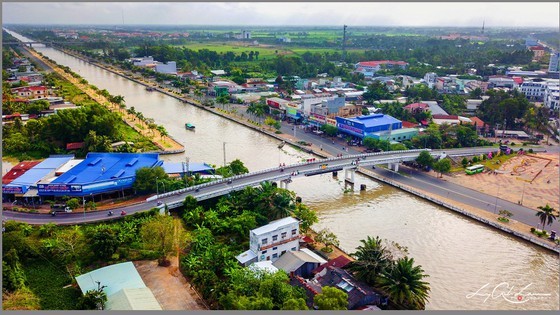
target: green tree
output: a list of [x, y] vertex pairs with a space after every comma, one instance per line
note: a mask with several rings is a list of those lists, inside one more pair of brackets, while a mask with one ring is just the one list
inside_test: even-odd
[[241, 160], [237, 159], [230, 162], [229, 167], [233, 175], [239, 175], [249, 173], [249, 170], [244, 164]]
[[17, 252], [15, 248], [11, 248], [7, 253], [3, 255], [2, 262], [2, 288], [8, 291], [12, 292], [25, 287], [27, 280], [25, 273], [19, 259]]
[[541, 210], [536, 213], [536, 216], [540, 218], [539, 219], [542, 225], [544, 231], [545, 225], [551, 225], [558, 216], [555, 209], [546, 204], [545, 206], [540, 206], [537, 208]]
[[80, 202], [78, 198], [71, 198], [66, 202], [66, 206], [70, 208], [73, 211], [79, 207], [80, 207]]
[[163, 266], [167, 266], [169, 263], [167, 256], [175, 250], [184, 246], [186, 241], [185, 236], [179, 226], [179, 221], [173, 219], [173, 217], [166, 215], [158, 215], [143, 225], [140, 231], [143, 241], [147, 248], [154, 250], [160, 255], [159, 265]]
[[105, 226], [101, 226], [96, 229], [90, 239], [89, 243], [92, 250], [95, 255], [101, 259], [106, 259], [110, 258], [116, 251], [119, 245], [119, 242], [116, 234], [114, 230], [109, 227]]
[[351, 256], [357, 259], [351, 262], [346, 268], [353, 273], [357, 278], [375, 286], [380, 275], [392, 266], [392, 260], [385, 246], [383, 246], [382, 241], [378, 236], [375, 239], [368, 236], [366, 240], [359, 240], [363, 245], [358, 246], [356, 252], [351, 254]]
[[348, 294], [345, 292], [337, 288], [329, 286], [324, 286], [321, 293], [316, 295], [314, 298], [314, 303], [318, 308], [320, 310], [348, 310]]
[[424, 309], [429, 296], [430, 287], [428, 282], [422, 281], [426, 276], [421, 266], [414, 266], [414, 258], [403, 257], [397, 260], [393, 268], [389, 270], [378, 280], [380, 287], [388, 294], [390, 299], [402, 305], [407, 309], [413, 309], [420, 310]]
[[300, 229], [302, 233], [306, 233], [310, 228], [313, 224], [318, 222], [318, 218], [315, 211], [311, 209], [306, 205], [301, 203], [297, 203], [294, 210], [293, 215], [300, 220]]
[[325, 246], [322, 250], [326, 251], [327, 252], [331, 252], [332, 250], [331, 246], [339, 246], [339, 242], [337, 237], [336, 234], [325, 228], [318, 232], [315, 238], [316, 241], [324, 244]]
[[11, 292], [6, 291], [2, 296], [2, 306], [3, 310], [14, 310], [18, 311], [27, 310], [41, 310], [40, 299], [27, 287], [23, 287], [15, 291]]
[[107, 296], [105, 292], [101, 289], [90, 290], [85, 293], [78, 301], [77, 305], [78, 309], [85, 310], [103, 310], [107, 301]]
[[424, 167], [429, 167], [431, 168], [434, 164], [434, 159], [428, 151], [421, 151], [416, 161], [419, 165], [420, 165]]
[[448, 173], [451, 169], [451, 163], [449, 159], [441, 159], [434, 163], [433, 168], [435, 171], [440, 173], [440, 177], [442, 177], [443, 173]]
[[321, 126], [321, 130], [327, 135], [331, 137], [333, 137], [337, 135], [338, 131], [337, 127], [329, 124], [325, 124]]
[[282, 307], [282, 310], [309, 310], [309, 309], [306, 304], [306, 301], [302, 298], [293, 298], [285, 301]]
[[367, 87], [367, 91], [363, 94], [363, 98], [370, 104], [377, 100], [388, 99], [392, 99], [391, 93], [389, 91], [385, 84], [380, 81], [376, 80]]
[[135, 183], [134, 181], [133, 188], [139, 193], [152, 193], [157, 191], [156, 180], [159, 181], [167, 180], [169, 177], [165, 172], [163, 168], [158, 166], [153, 168], [147, 167], [139, 168], [136, 172]]

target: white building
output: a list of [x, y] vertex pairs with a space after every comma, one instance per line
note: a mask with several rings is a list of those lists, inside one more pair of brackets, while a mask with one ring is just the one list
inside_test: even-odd
[[436, 83], [437, 81], [437, 77], [438, 77], [436, 73], [430, 72], [431, 73], [426, 73], [423, 79], [425, 80], [423, 81], [427, 83], [429, 88], [432, 89]]
[[300, 237], [299, 230], [299, 221], [292, 217], [289, 217], [273, 221], [266, 225], [250, 231], [250, 249], [235, 257], [243, 266], [248, 266], [255, 262], [271, 260], [273, 262], [277, 260], [280, 256], [288, 251], [299, 251], [299, 241]]
[[170, 61], [165, 64], [163, 63], [157, 63], [155, 69], [155, 71], [159, 73], [172, 74], [176, 75], [177, 73], [176, 61]]
[[559, 72], [560, 64], [560, 52], [555, 52], [551, 54], [549, 64], [548, 72]]
[[133, 65], [142, 67], [145, 66], [153, 66], [157, 64], [157, 61], [154, 60], [152, 56], [148, 56], [150, 57], [135, 58], [130, 60], [133, 62]]
[[555, 109], [555, 110], [560, 108], [560, 84], [556, 81], [555, 84], [551, 82], [546, 87], [544, 93], [544, 98], [543, 96], [545, 106], [551, 109]]
[[538, 82], [530, 81], [526, 81], [521, 84], [520, 88], [522, 93], [525, 95], [528, 100], [533, 101], [543, 101], [544, 93], [546, 86], [547, 86], [546, 81], [536, 81]]

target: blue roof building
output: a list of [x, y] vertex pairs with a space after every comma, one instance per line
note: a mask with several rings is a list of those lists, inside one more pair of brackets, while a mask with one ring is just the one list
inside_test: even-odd
[[77, 165], [48, 184], [38, 184], [38, 194], [41, 196], [83, 196], [101, 193], [118, 191], [131, 188], [135, 180], [135, 174], [137, 169], [144, 167], [152, 167], [161, 166], [163, 162], [159, 160], [159, 154], [155, 153], [89, 153], [84, 161]]
[[2, 190], [3, 194], [25, 194], [29, 189], [29, 188], [38, 186], [38, 182], [50, 174], [54, 175], [55, 171], [69, 161], [75, 157], [72, 155], [53, 155], [33, 167], [7, 185], [3, 185]]
[[362, 138], [374, 133], [385, 131], [400, 129], [402, 128], [402, 122], [399, 120], [391, 116], [382, 114], [373, 114], [371, 115], [359, 116], [355, 118], [350, 118], [336, 117], [337, 127], [340, 132], [348, 134], [355, 137]]
[[[188, 165], [188, 171], [189, 175], [198, 173], [199, 174], [203, 174], [210, 175], [216, 173], [213, 167], [205, 163], [197, 163], [189, 162]], [[163, 162], [162, 166], [165, 172], [170, 175], [177, 174], [183, 176], [187, 171], [187, 167], [186, 163]]]

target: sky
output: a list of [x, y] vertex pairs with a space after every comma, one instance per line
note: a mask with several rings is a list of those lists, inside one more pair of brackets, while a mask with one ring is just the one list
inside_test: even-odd
[[558, 29], [560, 25], [560, 4], [552, 2], [496, 2], [492, 3], [480, 2], [355, 2], [338, 2], [96, 2], [37, 2], [33, 3], [17, 2], [2, 2], [2, 24], [94, 24], [117, 25], [127, 24], [172, 25], [311, 25], [387, 26], [452, 26], [463, 27], [467, 26], [480, 27], [485, 20], [485, 27], [552, 27]]

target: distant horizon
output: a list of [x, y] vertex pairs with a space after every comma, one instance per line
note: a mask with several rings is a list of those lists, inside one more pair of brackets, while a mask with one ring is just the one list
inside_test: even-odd
[[506, 27], [511, 28], [560, 28], [560, 20], [558, 14], [560, 10], [560, 3], [556, 2], [391, 2], [344, 2], [337, 2], [6, 2], [2, 3], [2, 12], [3, 24], [26, 25], [109, 25], [207, 26], [291, 26], [323, 27], [354, 24], [358, 27], [482, 27], [483, 22], [486, 28]]
[[[264, 27], [284, 27], [288, 28], [305, 27], [330, 28], [340, 28], [344, 24], [336, 25], [268, 25], [264, 24], [260, 25], [253, 25], [233, 24], [229, 25], [211, 24], [88, 24], [56, 24], [34, 23], [3, 23], [2, 28], [9, 25], [20, 26], [50, 26], [54, 27], [59, 26], [89, 26], [96, 27], [109, 26], [113, 28], [118, 27], [123, 27], [132, 26], [136, 27], [140, 26], [149, 27], [217, 27], [221, 28], [234, 27], [243, 27], [247, 28]], [[345, 24], [350, 28], [354, 27], [359, 28], [374, 27], [397, 28], [464, 28], [481, 29], [482, 25], [478, 26], [460, 26], [438, 25], [429, 26], [385, 25], [353, 25]], [[560, 28], [541, 26], [485, 26], [485, 30], [498, 28], [503, 29], [548, 29], [560, 32]]]

